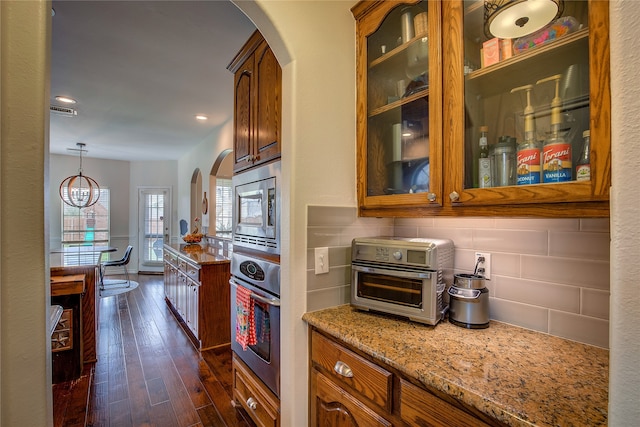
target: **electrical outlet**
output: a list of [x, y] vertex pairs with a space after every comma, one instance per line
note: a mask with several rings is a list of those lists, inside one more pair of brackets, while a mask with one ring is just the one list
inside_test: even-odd
[[485, 279], [490, 280], [491, 266], [491, 254], [482, 252], [475, 252], [475, 258], [474, 267], [475, 269], [477, 264], [477, 269], [476, 273], [485, 277]]
[[320, 274], [324, 274], [329, 272], [329, 256], [327, 247], [319, 247], [315, 248], [315, 252], [314, 256], [315, 262], [315, 273], [316, 275]]

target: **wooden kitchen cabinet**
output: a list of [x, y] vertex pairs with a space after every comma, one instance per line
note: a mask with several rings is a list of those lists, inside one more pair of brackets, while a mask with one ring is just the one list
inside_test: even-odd
[[[415, 217], [431, 215], [462, 216], [466, 215], [560, 217], [605, 217], [609, 215], [609, 190], [611, 178], [610, 139], [609, 2], [583, 0], [564, 2], [564, 10], [559, 19], [572, 24], [571, 32], [524, 51], [521, 43], [507, 43], [501, 60], [493, 65], [484, 64], [484, 43], [492, 40], [484, 31], [484, 0], [479, 0], [428, 1], [428, 64], [423, 64], [428, 72], [428, 167], [421, 172], [428, 177], [428, 189], [415, 185], [420, 177], [405, 167], [401, 175], [391, 169], [392, 161], [405, 158], [408, 140], [388, 130], [389, 124], [379, 125], [381, 116], [401, 102], [402, 136], [413, 131], [405, 125], [404, 103], [413, 101], [405, 97], [381, 107], [375, 106], [385, 79], [376, 73], [383, 72], [391, 82], [398, 79], [392, 68], [381, 68], [379, 62], [391, 61], [388, 56], [404, 56], [405, 42], [381, 55], [378, 36], [390, 26], [402, 34], [402, 14], [407, 6], [422, 7], [422, 2], [359, 2], [352, 10], [357, 22], [357, 67], [358, 195], [360, 216]], [[487, 188], [480, 188], [478, 165], [480, 128], [487, 126], [489, 147], [498, 157], [501, 152], [500, 138], [517, 143], [507, 148], [515, 152], [526, 137], [525, 117], [533, 118], [535, 141], [541, 146], [540, 156], [552, 157], [551, 145], [544, 147], [552, 128], [552, 102], [562, 120], [557, 126], [572, 152], [562, 164], [569, 176], [562, 179], [524, 185], [517, 185], [518, 171], [527, 170], [527, 165], [517, 161], [517, 152], [512, 159], [507, 182], [495, 181]], [[576, 181], [576, 167], [583, 144], [582, 133], [590, 130], [591, 178], [585, 181]], [[527, 85], [534, 113], [526, 116]], [[405, 185], [400, 192], [390, 185], [394, 180]], [[393, 149], [399, 139], [403, 150]], [[546, 82], [540, 81], [553, 76], [560, 77]]]
[[232, 360], [233, 400], [232, 404], [242, 407], [247, 413], [258, 427], [280, 427], [280, 402], [277, 396], [261, 382], [246, 364], [238, 357], [233, 352]]
[[441, 2], [431, 1], [363, 1], [353, 6], [352, 11], [356, 21], [357, 57], [357, 153], [358, 199], [361, 214], [378, 216], [380, 212], [399, 207], [441, 206], [443, 202], [442, 191], [442, 81], [441, 24]]
[[441, 397], [415, 384], [395, 369], [375, 361], [333, 337], [326, 336], [311, 326], [310, 375], [311, 384], [310, 399], [310, 423], [311, 427], [390, 426], [406, 426], [473, 427], [504, 426], [499, 422], [489, 418], [483, 414], [477, 414], [450, 397]]
[[199, 264], [194, 261], [192, 257], [207, 256], [203, 248], [193, 247], [198, 253], [182, 252], [171, 246], [165, 244], [164, 253], [164, 277], [165, 299], [191, 339], [198, 348], [202, 350], [229, 344], [231, 339], [230, 330], [230, 292], [229, 285], [230, 271], [229, 262], [215, 262]]
[[234, 174], [280, 157], [281, 147], [281, 124], [282, 96], [281, 69], [274, 54], [260, 33], [256, 30], [240, 51], [227, 67], [234, 75]]

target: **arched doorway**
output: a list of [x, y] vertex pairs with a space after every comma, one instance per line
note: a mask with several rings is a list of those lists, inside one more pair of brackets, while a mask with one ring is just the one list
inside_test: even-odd
[[232, 228], [232, 189], [231, 182], [233, 171], [233, 158], [231, 149], [225, 149], [220, 153], [211, 169], [209, 176], [209, 183], [210, 193], [209, 202], [210, 206], [209, 213], [209, 234], [218, 236], [223, 238], [227, 237], [231, 238]]
[[202, 189], [202, 175], [200, 169], [196, 168], [193, 173], [190, 184], [190, 217], [188, 221], [189, 227], [188, 226], [189, 231], [193, 231], [197, 226], [203, 233], [202, 226], [203, 222], [202, 217], [203, 209], [203, 205], [202, 201], [204, 196]]

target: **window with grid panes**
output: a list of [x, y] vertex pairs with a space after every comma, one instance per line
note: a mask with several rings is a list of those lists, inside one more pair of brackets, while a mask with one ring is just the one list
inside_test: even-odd
[[[62, 202], [62, 231], [61, 242], [63, 247], [86, 246], [108, 246], [110, 239], [110, 196], [109, 189], [101, 188], [98, 202], [90, 207], [84, 208], [72, 207]], [[95, 254], [87, 254], [83, 256], [92, 258], [80, 263], [95, 263], [94, 258]]]
[[233, 195], [231, 179], [227, 179], [217, 178], [216, 183], [216, 223], [215, 225], [216, 235], [231, 235], [232, 231], [232, 199]]

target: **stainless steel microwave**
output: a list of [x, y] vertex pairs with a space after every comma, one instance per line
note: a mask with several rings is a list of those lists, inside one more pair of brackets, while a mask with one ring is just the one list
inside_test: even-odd
[[280, 160], [237, 174], [233, 176], [232, 181], [234, 192], [233, 217], [233, 247], [244, 247], [272, 254], [280, 255], [280, 208], [281, 204], [280, 177]]

